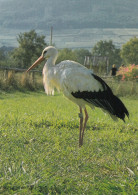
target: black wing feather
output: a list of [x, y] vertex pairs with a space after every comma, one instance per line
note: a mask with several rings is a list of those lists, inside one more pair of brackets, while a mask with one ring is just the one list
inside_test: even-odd
[[72, 95], [76, 98], [83, 99], [89, 103], [93, 104], [94, 106], [99, 107], [107, 111], [113, 115], [114, 115], [119, 118], [123, 120], [124, 120], [126, 114], [129, 118], [129, 114], [128, 111], [123, 103], [119, 98], [115, 96], [109, 86], [99, 77], [93, 74], [92, 75], [96, 80], [100, 82], [103, 88], [103, 91], [99, 90], [98, 92], [94, 91], [95, 92], [89, 91], [82, 91], [72, 92]]

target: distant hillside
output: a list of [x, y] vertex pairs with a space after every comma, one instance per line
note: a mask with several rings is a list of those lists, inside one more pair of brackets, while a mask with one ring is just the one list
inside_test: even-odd
[[80, 28], [78, 29], [87, 28], [138, 28], [138, 0], [38, 0], [0, 0], [0, 28], [19, 29], [46, 29], [52, 26], [56, 29], [71, 29]]

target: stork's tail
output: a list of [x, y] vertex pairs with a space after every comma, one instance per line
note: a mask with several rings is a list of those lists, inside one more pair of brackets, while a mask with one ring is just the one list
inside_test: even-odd
[[108, 111], [112, 114], [121, 119], [124, 121], [125, 121], [125, 116], [126, 114], [129, 119], [129, 113], [127, 109], [123, 103], [119, 98], [114, 95], [113, 94], [110, 104], [112, 108], [111, 110], [109, 109]]
[[95, 102], [94, 100], [94, 105], [96, 102], [96, 106], [100, 107], [107, 111], [113, 116], [117, 117], [123, 120], [124, 122], [125, 120], [125, 116], [126, 114], [129, 119], [129, 113], [127, 109], [121, 100], [116, 96], [115, 96], [109, 86], [99, 77], [93, 74], [94, 78], [101, 83], [102, 87], [103, 87], [104, 91], [99, 95], [98, 102], [97, 101]]
[[113, 119], [119, 118], [125, 121], [125, 116], [127, 115], [129, 118], [129, 113], [127, 109], [123, 103], [119, 98], [114, 95], [110, 89], [109, 87], [108, 90], [104, 91], [94, 92], [90, 92], [86, 91], [80, 92], [80, 91], [73, 93], [72, 91], [72, 95], [76, 98], [80, 98], [83, 99], [89, 103], [89, 107], [91, 104], [93, 105], [100, 108], [104, 111], [109, 113]]

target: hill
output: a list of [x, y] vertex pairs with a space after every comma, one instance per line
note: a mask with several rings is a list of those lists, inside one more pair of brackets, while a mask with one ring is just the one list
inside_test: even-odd
[[136, 0], [121, 0], [123, 1], [117, 0], [113, 1], [109, 0], [69, 0], [71, 1], [65, 0], [23, 0], [25, 1], [19, 0], [0, 0], [0, 24], [1, 28], [18, 29], [46, 29], [53, 25], [55, 29], [73, 29], [80, 28], [78, 29], [87, 28], [138, 28], [138, 11], [137, 13], [138, 1]]

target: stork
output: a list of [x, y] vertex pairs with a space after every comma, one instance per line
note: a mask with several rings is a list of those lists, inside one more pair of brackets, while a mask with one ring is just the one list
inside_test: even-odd
[[[43, 82], [46, 94], [50, 95], [54, 93], [54, 87], [58, 90], [63, 92], [64, 96], [70, 100], [78, 105], [80, 111], [79, 116], [80, 120], [79, 131], [79, 146], [83, 146], [83, 141], [84, 133], [88, 119], [88, 113], [86, 109], [86, 105], [92, 108], [97, 107], [101, 108], [105, 112], [106, 112], [110, 115], [112, 119], [116, 120], [118, 118], [125, 120], [125, 116], [129, 117], [129, 113], [125, 106], [119, 98], [115, 96], [109, 86], [99, 77], [93, 73], [93, 72], [82, 65], [76, 62], [68, 60], [63, 61], [55, 65], [56, 60], [58, 56], [58, 53], [56, 48], [52, 46], [47, 46], [42, 52], [42, 54], [27, 71], [28, 73], [31, 69], [35, 67], [43, 61], [47, 59], [47, 61], [44, 66], [43, 71]], [[83, 115], [86, 117], [83, 119]], [[84, 115], [83, 113], [84, 110]]]

